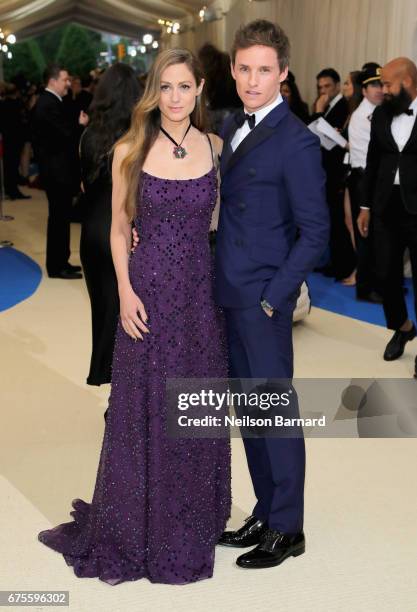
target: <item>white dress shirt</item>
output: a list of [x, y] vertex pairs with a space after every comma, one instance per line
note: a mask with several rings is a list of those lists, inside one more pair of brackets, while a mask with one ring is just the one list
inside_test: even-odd
[[[417, 110], [417, 96], [410, 105], [408, 108], [413, 109], [413, 115], [408, 115], [403, 113], [393, 118], [391, 126], [391, 132], [400, 152], [402, 150], [409, 139], [415, 122]], [[397, 169], [394, 182], [395, 186], [400, 184], [399, 169]]]
[[368, 148], [370, 139], [371, 121], [372, 114], [376, 106], [370, 102], [367, 98], [364, 98], [356, 110], [352, 113], [348, 128], [349, 149], [350, 157], [350, 163], [352, 168], [365, 168]]
[[54, 95], [62, 102], [62, 97], [54, 91], [48, 88], [45, 88], [45, 91], [47, 91], [53, 94]]
[[342, 98], [343, 97], [341, 93], [339, 93], [331, 100], [324, 114], [324, 117], [326, 117], [333, 108]]
[[[264, 108], [260, 109], [254, 113], [252, 113], [245, 108], [244, 112], [248, 114], [255, 114], [255, 127], [261, 121], [277, 106], [283, 101], [282, 95], [279, 92], [279, 94], [275, 101], [270, 104]], [[247, 121], [245, 121], [241, 127], [237, 129], [231, 143], [232, 150], [235, 151], [238, 146], [249, 133], [251, 130]]]

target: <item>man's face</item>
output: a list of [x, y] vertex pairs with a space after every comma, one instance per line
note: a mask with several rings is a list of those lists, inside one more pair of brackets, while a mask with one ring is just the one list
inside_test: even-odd
[[333, 78], [325, 76], [327, 77], [320, 77], [317, 81], [317, 90], [319, 96], [324, 95], [328, 95], [331, 101], [340, 91], [340, 84], [333, 80]]
[[279, 66], [277, 52], [271, 47], [260, 45], [255, 45], [246, 49], [239, 49], [236, 54], [235, 61], [231, 66], [232, 75], [236, 82], [236, 86], [237, 92], [245, 107], [248, 112], [255, 112], [267, 106], [276, 99], [280, 91], [280, 84], [287, 78], [288, 68], [281, 72]]
[[384, 96], [382, 86], [379, 81], [369, 83], [366, 87], [362, 87], [363, 96], [372, 104], [378, 106], [383, 102]]
[[71, 79], [71, 89], [74, 95], [76, 95], [81, 92], [81, 82], [80, 78], [76, 77], [74, 77]]
[[290, 104], [291, 98], [291, 91], [290, 87], [287, 82], [283, 82], [280, 88], [280, 89], [282, 96], [286, 98], [289, 104]]
[[381, 68], [381, 80], [384, 97], [389, 100], [393, 96], [397, 95], [401, 92], [402, 80], [398, 73], [397, 74], [389, 68]]
[[49, 84], [57, 94], [63, 97], [67, 94], [69, 89], [71, 85], [70, 79], [67, 70], [61, 70], [57, 79], [51, 79]]
[[404, 86], [403, 77], [398, 73], [388, 67], [381, 70], [381, 80], [384, 100], [383, 101], [385, 108], [394, 116], [401, 114], [408, 108], [412, 100], [412, 98], [408, 91]]

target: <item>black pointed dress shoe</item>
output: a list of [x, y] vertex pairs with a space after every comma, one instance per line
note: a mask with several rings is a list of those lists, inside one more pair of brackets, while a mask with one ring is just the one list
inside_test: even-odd
[[30, 195], [26, 195], [19, 191], [10, 196], [11, 201], [12, 200], [17, 200], [30, 199], [33, 197]]
[[236, 561], [237, 565], [243, 568], [254, 569], [274, 567], [280, 564], [286, 559], [291, 556], [299, 556], [305, 552], [305, 538], [303, 532], [295, 534], [285, 534], [273, 529], [268, 529], [264, 535], [261, 543], [252, 550], [238, 557]]
[[81, 279], [83, 275], [79, 272], [75, 272], [67, 269], [62, 270], [56, 274], [49, 274], [48, 276], [51, 278], [56, 278], [68, 280]]
[[253, 546], [259, 543], [265, 533], [268, 529], [266, 522], [258, 519], [252, 515], [245, 519], [245, 523], [241, 528], [235, 531], [225, 531], [221, 536], [218, 542], [219, 545], [242, 548]]
[[407, 342], [413, 340], [417, 334], [416, 329], [414, 323], [410, 331], [405, 331], [397, 330], [387, 345], [383, 356], [384, 360], [388, 361], [392, 361], [398, 358], [403, 354], [405, 346]]
[[82, 269], [81, 266], [75, 265], [73, 265], [69, 263], [66, 265], [66, 269], [72, 272], [81, 272]]

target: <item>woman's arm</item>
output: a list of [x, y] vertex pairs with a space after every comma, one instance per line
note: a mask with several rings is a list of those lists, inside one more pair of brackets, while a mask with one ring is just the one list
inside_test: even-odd
[[[214, 209], [212, 215], [209, 232], [217, 230], [218, 223], [220, 210], [220, 174], [218, 171], [218, 186], [217, 201]], [[212, 144], [215, 158], [216, 166], [218, 170], [218, 163], [217, 163], [222, 151], [223, 145], [223, 140], [218, 136], [214, 134], [208, 134]]]
[[126, 145], [120, 145], [115, 149], [112, 166], [112, 218], [110, 239], [112, 255], [118, 283], [119, 291], [124, 288], [131, 288], [128, 272], [128, 264], [131, 236], [130, 224], [125, 210], [123, 204], [126, 193], [126, 186], [125, 181], [121, 174], [120, 169], [121, 163], [126, 154], [127, 150]]
[[110, 238], [112, 256], [117, 279], [120, 302], [120, 314], [122, 326], [128, 335], [135, 339], [144, 339], [139, 330], [148, 333], [149, 331], [145, 324], [147, 320], [147, 315], [143, 303], [134, 292], [130, 281], [128, 269], [129, 255], [131, 247], [131, 226], [123, 204], [126, 192], [126, 184], [120, 170], [121, 163], [127, 152], [127, 145], [119, 145], [114, 152], [112, 168], [112, 180], [113, 184], [112, 195], [112, 218]]

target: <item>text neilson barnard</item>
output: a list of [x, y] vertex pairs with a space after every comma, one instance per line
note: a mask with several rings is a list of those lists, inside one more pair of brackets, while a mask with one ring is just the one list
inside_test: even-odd
[[286, 418], [280, 415], [275, 415], [274, 418], [268, 417], [250, 417], [248, 414], [240, 418], [233, 415], [224, 415], [223, 417], [213, 416], [206, 416], [199, 418], [182, 415], [178, 417], [178, 424], [183, 427], [216, 427], [233, 426], [246, 427], [250, 426], [267, 427], [293, 427], [297, 426], [308, 427], [316, 426], [323, 427], [327, 424], [325, 415], [318, 418]]

